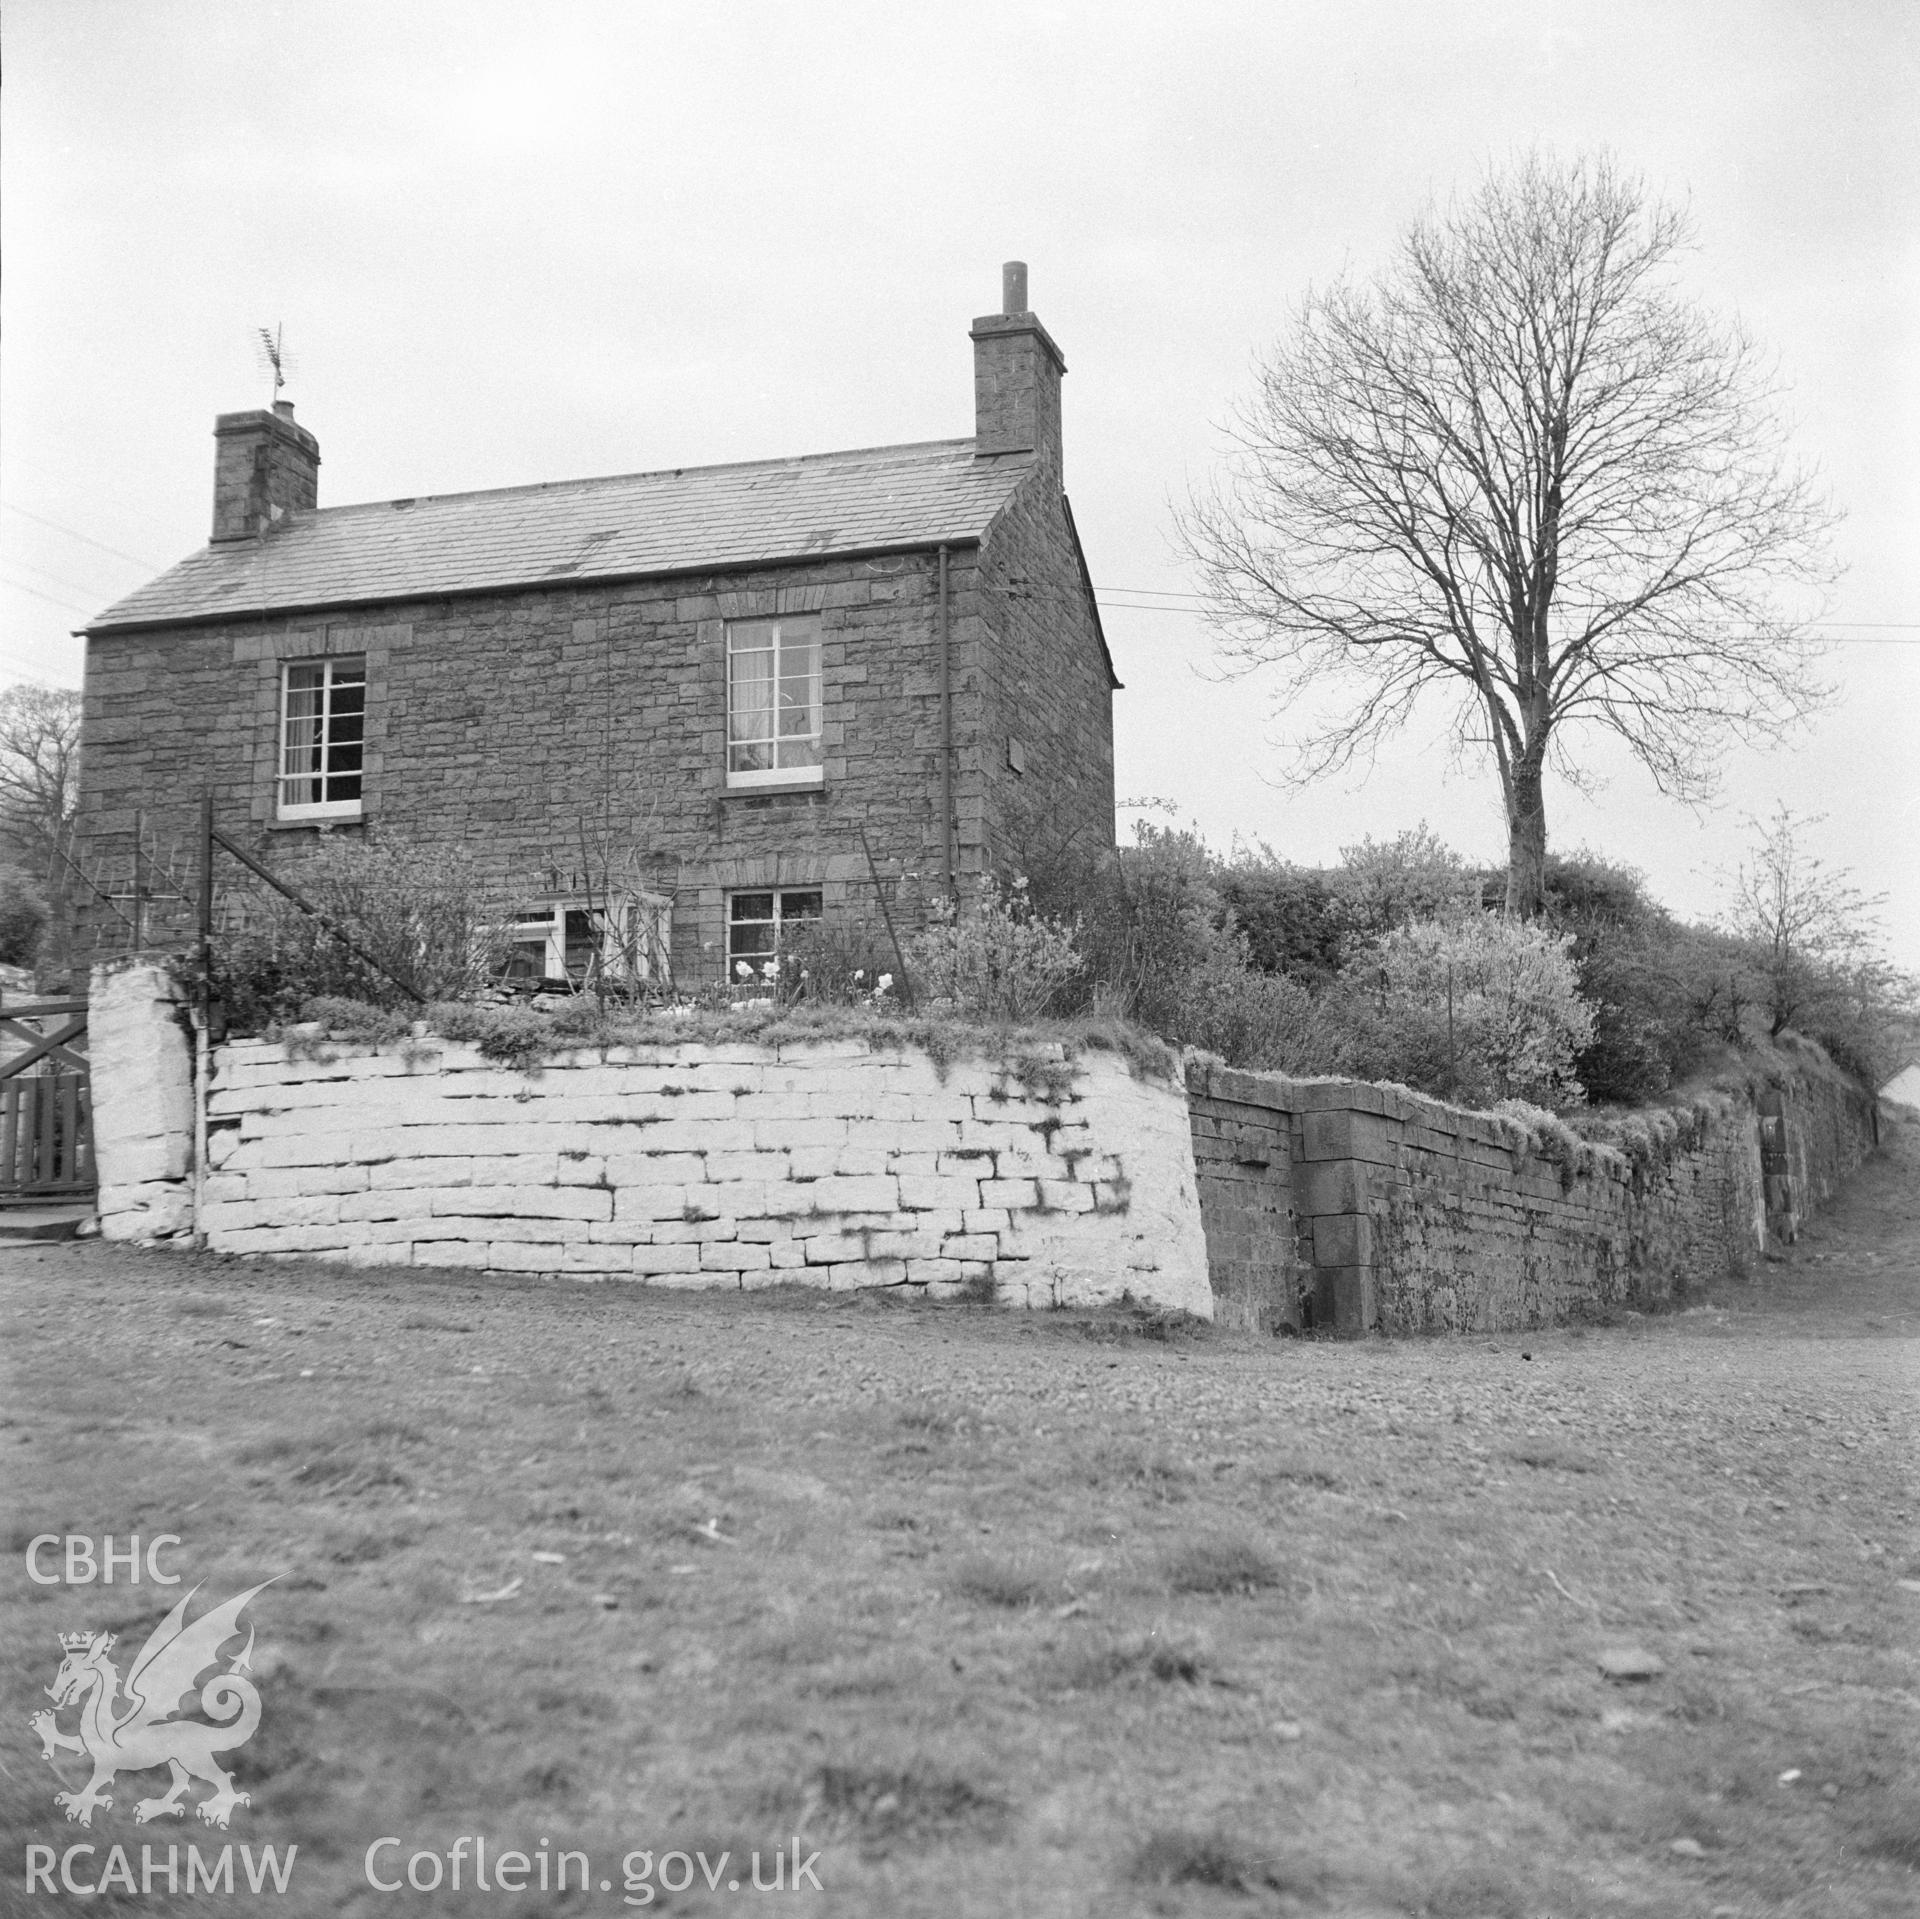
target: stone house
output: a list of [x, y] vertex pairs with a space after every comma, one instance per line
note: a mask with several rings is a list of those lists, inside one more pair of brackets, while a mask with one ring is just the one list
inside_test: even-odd
[[287, 403], [217, 418], [212, 538], [207, 545], [88, 625], [79, 830], [91, 871], [130, 870], [136, 828], [189, 845], [201, 793], [210, 788], [217, 825], [294, 882], [321, 835], [387, 829], [428, 845], [459, 843], [515, 901], [515, 971], [558, 978], [600, 963], [671, 971], [683, 989], [763, 966], [798, 921], [872, 914], [876, 885], [909, 927], [939, 895], [1020, 863], [1037, 834], [1096, 850], [1113, 844], [1112, 665], [1061, 474], [1061, 352], [1027, 305], [1024, 266], [1007, 267], [1002, 311], [973, 321], [974, 433], [954, 440], [326, 508], [318, 506], [319, 444]]

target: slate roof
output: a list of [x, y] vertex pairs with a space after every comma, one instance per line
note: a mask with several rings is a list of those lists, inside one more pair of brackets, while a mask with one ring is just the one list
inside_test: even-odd
[[259, 538], [210, 545], [99, 614], [84, 631], [90, 632], [529, 586], [744, 567], [838, 555], [977, 541], [1031, 467], [1022, 459], [977, 459], [967, 439], [326, 508], [296, 517]]

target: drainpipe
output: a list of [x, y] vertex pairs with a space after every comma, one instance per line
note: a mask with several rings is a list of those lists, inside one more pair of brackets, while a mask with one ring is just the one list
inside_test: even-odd
[[213, 863], [214, 847], [213, 802], [211, 788], [206, 787], [201, 797], [198, 933], [199, 976], [194, 1036], [193, 1127], [191, 1190], [193, 1213], [191, 1244], [198, 1250], [206, 1247], [204, 1219], [207, 1165], [212, 993], [211, 979], [214, 894]]
[[938, 549], [938, 637], [941, 733], [941, 774], [940, 789], [943, 885], [949, 900], [953, 897], [955, 883], [953, 831], [953, 740], [950, 647], [949, 546], [942, 542]]

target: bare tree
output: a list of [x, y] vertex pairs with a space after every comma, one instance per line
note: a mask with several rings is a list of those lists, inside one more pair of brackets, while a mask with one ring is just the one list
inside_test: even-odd
[[1782, 611], [1779, 591], [1828, 579], [1823, 540], [1833, 516], [1807, 475], [1787, 460], [1771, 405], [1778, 391], [1757, 350], [1737, 325], [1719, 323], [1673, 289], [1670, 271], [1689, 242], [1688, 220], [1601, 157], [1559, 165], [1535, 154], [1412, 228], [1378, 278], [1308, 293], [1291, 336], [1262, 365], [1257, 393], [1239, 415], [1227, 477], [1182, 516], [1184, 543], [1201, 570], [1227, 658], [1242, 669], [1277, 663], [1296, 692], [1327, 680], [1352, 688], [1352, 701], [1306, 737], [1292, 778], [1304, 782], [1364, 755], [1436, 698], [1449, 708], [1458, 749], [1490, 751], [1501, 779], [1510, 839], [1507, 909], [1531, 916], [1544, 902], [1546, 768], [1580, 782], [1567, 733], [1596, 726], [1618, 735], [1668, 795], [1694, 799], [1713, 787], [1726, 738], [1770, 738], [1825, 698], [1806, 628]]
[[22, 683], [0, 692], [0, 915], [11, 923], [10, 949], [18, 959], [35, 952], [45, 977], [62, 977], [71, 957], [70, 876], [68, 866], [76, 814], [81, 695], [74, 690]]
[[1795, 815], [1782, 803], [1767, 821], [1748, 820], [1753, 841], [1732, 882], [1729, 929], [1746, 944], [1756, 1001], [1770, 1038], [1790, 1027], [1824, 1037], [1830, 1028], [1844, 1030], [1877, 1020], [1912, 990], [1879, 953], [1879, 913], [1888, 896], [1863, 893], [1844, 869], [1834, 869], [1810, 851], [1806, 837], [1822, 818]]
[[21, 683], [0, 692], [0, 841], [20, 864], [45, 879], [58, 854], [69, 850], [76, 810], [81, 709], [81, 694], [69, 689]]

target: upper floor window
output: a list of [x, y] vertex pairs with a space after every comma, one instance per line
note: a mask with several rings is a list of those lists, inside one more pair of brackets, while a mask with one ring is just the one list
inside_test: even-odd
[[819, 627], [817, 619], [809, 617], [735, 622], [728, 626], [728, 785], [821, 783], [822, 704]]
[[363, 655], [288, 663], [282, 667], [281, 715], [277, 813], [281, 819], [336, 819], [362, 816], [363, 773], [367, 666]]

